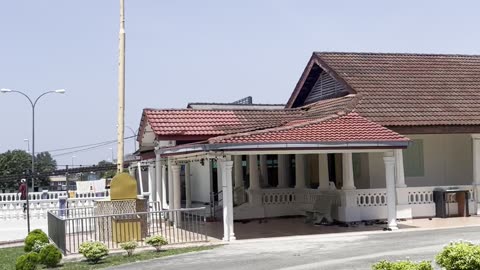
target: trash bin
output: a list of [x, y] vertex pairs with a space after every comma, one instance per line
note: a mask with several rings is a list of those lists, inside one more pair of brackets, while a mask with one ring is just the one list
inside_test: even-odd
[[469, 190], [453, 189], [439, 189], [441, 188], [433, 190], [433, 198], [435, 203], [436, 213], [436, 217], [445, 218], [449, 217], [448, 198], [448, 194], [455, 194], [455, 200], [458, 206], [458, 216], [462, 216], [465, 217], [469, 216], [469, 207], [468, 203], [469, 195]]
[[437, 188], [439, 189], [434, 189], [433, 193], [433, 197], [435, 205], [435, 210], [436, 208], [435, 215], [436, 217], [445, 218], [447, 217], [447, 209], [446, 211], [447, 205], [446, 200], [445, 189]]

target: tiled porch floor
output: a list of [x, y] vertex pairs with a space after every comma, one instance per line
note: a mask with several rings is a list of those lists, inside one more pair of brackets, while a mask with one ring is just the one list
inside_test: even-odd
[[[235, 222], [234, 227], [236, 238], [240, 240], [248, 239], [292, 236], [303, 235], [324, 234], [353, 232], [380, 231], [387, 226], [384, 224], [365, 225], [362, 223], [356, 226], [343, 227], [338, 225], [326, 226], [320, 225], [306, 224], [303, 217], [292, 217], [290, 218], [277, 218], [267, 219], [262, 221], [258, 220], [253, 220], [245, 223], [239, 222]], [[404, 230], [407, 229], [427, 229], [444, 228], [468, 226], [480, 226], [480, 216], [473, 216], [468, 218], [462, 217], [453, 217], [444, 219], [436, 218], [413, 219], [399, 222], [399, 228]], [[209, 238], [213, 241], [222, 239], [223, 235], [223, 226], [222, 222], [209, 222], [206, 227]]]

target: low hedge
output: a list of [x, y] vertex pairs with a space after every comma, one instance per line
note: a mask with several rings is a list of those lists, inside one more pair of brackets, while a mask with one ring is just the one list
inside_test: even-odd
[[38, 254], [34, 252], [30, 252], [30, 253], [25, 254], [17, 258], [15, 268], [17, 270], [33, 270], [37, 269], [37, 267], [40, 261], [39, 255]]
[[49, 239], [47, 235], [41, 230], [39, 229], [35, 229], [28, 234], [24, 241], [25, 246], [24, 247], [25, 252], [30, 252], [32, 251], [35, 244], [36, 242], [38, 246], [38, 243], [49, 243]]
[[40, 258], [40, 263], [46, 266], [51, 268], [57, 266], [60, 262], [62, 258], [62, 254], [58, 248], [57, 248], [52, 244], [48, 244], [40, 250], [39, 256]]

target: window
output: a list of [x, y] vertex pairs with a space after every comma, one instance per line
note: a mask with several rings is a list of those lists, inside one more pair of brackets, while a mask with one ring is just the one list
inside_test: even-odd
[[412, 142], [407, 149], [403, 150], [404, 168], [406, 178], [407, 177], [417, 177], [424, 176], [424, 161], [423, 144], [423, 140], [412, 140]]
[[354, 175], [354, 179], [356, 179], [356, 180], [360, 178], [362, 174], [361, 168], [362, 168], [361, 158], [361, 154], [359, 153], [353, 153], [352, 156], [352, 163]]

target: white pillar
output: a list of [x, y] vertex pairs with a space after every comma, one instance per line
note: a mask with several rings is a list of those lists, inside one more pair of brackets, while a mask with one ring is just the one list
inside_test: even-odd
[[295, 174], [296, 180], [295, 178], [296, 183], [295, 188], [300, 189], [301, 189], [306, 187], [305, 174], [305, 155], [301, 154], [296, 154], [295, 157]]
[[148, 185], [149, 201], [151, 202], [156, 201], [156, 196], [155, 191], [156, 187], [155, 170], [155, 165], [154, 163], [150, 163], [148, 166]]
[[267, 159], [267, 155], [260, 155], [260, 166], [261, 182], [263, 187], [267, 187], [269, 186], [268, 177], [268, 168]]
[[159, 202], [159, 209], [157, 210], [162, 210], [162, 199], [163, 201], [162, 192], [162, 177], [163, 179], [162, 172], [162, 164], [161, 160], [160, 153], [156, 153], [155, 168], [155, 176], [156, 188], [154, 192], [155, 193], [156, 201]]
[[383, 156], [385, 168], [386, 183], [387, 195], [387, 211], [388, 221], [387, 219], [389, 229], [394, 230], [398, 229], [396, 221], [397, 218], [396, 201], [395, 174], [395, 158], [393, 152], [389, 151], [384, 153], [384, 158]]
[[222, 189], [221, 190], [222, 186], [222, 174], [221, 169], [222, 169], [219, 163], [219, 160], [216, 161], [217, 175], [217, 193], [219, 193]]
[[130, 175], [135, 178], [135, 171], [133, 163], [131, 164], [130, 164], [128, 168], [129, 172]]
[[228, 161], [222, 160], [218, 163], [220, 163], [222, 173], [223, 207], [224, 234], [223, 241], [231, 241], [235, 240], [233, 217], [233, 198], [232, 177], [232, 173], [233, 161]]
[[190, 163], [186, 163], [188, 164], [185, 164], [185, 183], [186, 201], [186, 208], [191, 208], [191, 182], [190, 167]]
[[403, 150], [401, 149], [396, 149], [394, 150], [395, 164], [395, 171], [396, 187], [401, 188], [406, 188], [407, 186], [405, 183], [404, 169], [403, 160]]
[[167, 186], [168, 177], [167, 172], [167, 166], [165, 162], [162, 162], [161, 165], [161, 203], [162, 209], [164, 208], [168, 208], [167, 197], [167, 191], [168, 193]]
[[142, 166], [141, 162], [137, 162], [137, 167], [138, 177], [137, 182], [140, 188], [140, 193], [142, 196], [144, 191], [143, 186], [143, 181]]
[[353, 165], [352, 158], [352, 153], [343, 153], [342, 158], [343, 179], [343, 185], [342, 189], [345, 190], [352, 190], [356, 189], [355, 185], [354, 184]]
[[174, 192], [173, 175], [172, 171], [173, 171], [172, 161], [170, 159], [168, 162], [168, 209], [174, 209]]
[[287, 164], [288, 166], [287, 159], [288, 155], [278, 155], [278, 183], [277, 187], [280, 188], [288, 188], [289, 185], [288, 181], [287, 170]]
[[480, 215], [480, 134], [472, 134], [472, 141], [473, 163], [473, 178], [474, 194], [474, 198], [476, 202], [475, 207], [476, 205], [476, 211], [477, 215]]
[[259, 174], [258, 170], [258, 166], [257, 155], [249, 155], [248, 159], [249, 163], [249, 164], [250, 184], [249, 189], [254, 190], [260, 189]]
[[329, 190], [329, 178], [328, 163], [328, 159], [327, 154], [319, 154], [318, 157], [319, 165], [318, 163], [319, 169], [319, 184], [318, 189], [321, 190]]
[[[173, 186], [173, 208], [174, 210], [181, 209], [181, 178], [180, 176], [181, 166], [176, 164], [171, 166], [172, 170]], [[175, 212], [177, 213], [173, 213], [173, 218], [175, 226], [180, 226], [182, 217], [181, 216], [182, 213], [178, 211]]]
[[238, 156], [234, 156], [234, 164], [233, 166], [234, 170], [234, 174], [235, 188], [243, 187], [244, 185], [243, 173], [242, 162], [242, 156], [240, 155], [236, 155]]
[[181, 180], [180, 176], [181, 166], [179, 165], [172, 165], [173, 183], [173, 191], [174, 195], [173, 196], [173, 209], [180, 209], [181, 207]]

